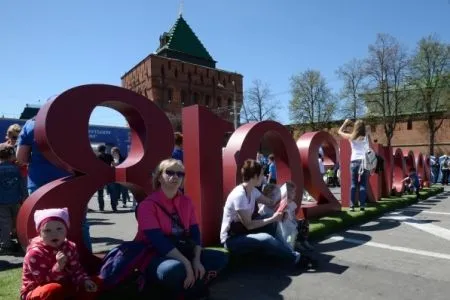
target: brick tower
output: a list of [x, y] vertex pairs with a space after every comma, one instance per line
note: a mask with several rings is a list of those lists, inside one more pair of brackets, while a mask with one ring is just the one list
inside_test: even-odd
[[149, 55], [121, 77], [122, 86], [145, 96], [158, 105], [167, 115], [174, 126], [175, 130], [181, 130], [181, 107], [197, 104], [205, 106], [221, 117], [232, 122], [237, 122], [243, 99], [243, 76], [237, 73], [216, 69], [216, 62], [209, 53], [184, 19], [181, 13], [169, 32], [165, 32], [160, 36], [159, 47], [155, 53]]

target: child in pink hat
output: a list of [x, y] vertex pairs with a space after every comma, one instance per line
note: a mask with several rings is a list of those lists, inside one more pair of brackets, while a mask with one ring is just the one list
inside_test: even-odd
[[39, 236], [32, 239], [29, 245], [24, 259], [23, 268], [21, 294], [21, 300], [43, 300], [64, 299], [71, 296], [75, 299], [95, 299], [97, 296], [97, 285], [84, 271], [79, 261], [79, 257], [76, 246], [74, 243], [66, 239], [68, 229], [70, 225], [69, 220], [68, 208], [53, 208], [51, 209], [37, 210], [34, 215], [35, 226]]

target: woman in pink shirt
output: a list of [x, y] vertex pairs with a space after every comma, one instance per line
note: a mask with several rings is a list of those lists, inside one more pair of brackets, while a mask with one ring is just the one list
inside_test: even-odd
[[149, 242], [156, 251], [156, 256], [152, 260], [147, 269], [148, 279], [152, 281], [156, 280], [165, 289], [166, 299], [175, 298], [182, 299], [189, 298], [194, 299], [208, 295], [207, 283], [216, 276], [219, 271], [224, 268], [228, 260], [227, 255], [221, 251], [202, 248], [201, 244], [199, 227], [195, 215], [193, 203], [190, 198], [178, 192], [184, 178], [184, 167], [181, 161], [174, 159], [168, 159], [161, 162], [154, 173], [153, 182], [154, 192], [139, 204], [137, 209], [138, 231], [136, 240]]

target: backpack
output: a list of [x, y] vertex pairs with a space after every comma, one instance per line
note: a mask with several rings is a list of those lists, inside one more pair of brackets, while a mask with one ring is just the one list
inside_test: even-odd
[[116, 295], [122, 292], [125, 296], [142, 292], [145, 286], [145, 279], [144, 272], [151, 260], [153, 254], [149, 245], [143, 242], [132, 241], [128, 241], [114, 248], [103, 258], [99, 276], [103, 281], [104, 290], [110, 291]]
[[371, 174], [374, 171], [377, 166], [377, 161], [378, 161], [376, 152], [372, 149], [370, 148], [369, 143], [367, 135], [365, 138], [366, 144], [365, 154], [362, 165], [361, 166], [362, 170], [360, 170], [361, 174], [364, 170], [368, 170]]

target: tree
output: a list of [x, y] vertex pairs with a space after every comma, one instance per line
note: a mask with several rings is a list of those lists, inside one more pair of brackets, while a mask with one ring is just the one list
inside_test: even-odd
[[343, 107], [341, 110], [345, 118], [349, 117], [355, 119], [364, 115], [365, 111], [365, 104], [363, 99], [360, 95], [362, 94], [364, 87], [364, 60], [354, 59], [339, 68], [336, 72], [339, 78], [344, 81], [344, 85], [342, 89], [340, 94], [341, 98], [345, 100]]
[[408, 96], [408, 91], [405, 85], [406, 73], [409, 62], [407, 52], [394, 37], [387, 34], [378, 34], [375, 44], [369, 45], [369, 55], [365, 62], [365, 73], [369, 80], [365, 95], [367, 104], [369, 109], [369, 116], [380, 117], [382, 122], [387, 141], [387, 145], [390, 146], [391, 142], [397, 122], [398, 117], [401, 112], [401, 108]]
[[292, 98], [290, 102], [289, 109], [290, 117], [292, 121], [298, 124], [304, 123], [308, 123], [310, 127], [313, 131], [318, 130], [318, 123], [327, 122], [331, 120], [336, 110], [336, 103], [335, 98], [328, 87], [325, 79], [324, 79], [319, 71], [309, 69], [304, 72], [291, 77], [291, 88]]
[[244, 98], [244, 102], [242, 106], [241, 118], [243, 123], [246, 123], [254, 121], [258, 122], [265, 120], [272, 120], [276, 119], [276, 115], [277, 105], [273, 100], [273, 96], [269, 86], [267, 83], [264, 83], [260, 80], [254, 80], [251, 87], [246, 91], [246, 97]]
[[422, 110], [427, 121], [429, 136], [429, 152], [432, 156], [434, 152], [435, 134], [442, 125], [444, 119], [441, 114], [440, 120], [436, 118], [438, 112], [448, 112], [450, 100], [446, 94], [449, 92], [450, 76], [450, 45], [442, 42], [434, 35], [429, 35], [419, 41], [413, 55], [410, 67], [410, 78], [409, 83], [414, 88], [417, 99], [417, 105], [418, 109]]

